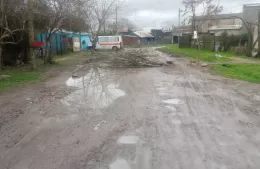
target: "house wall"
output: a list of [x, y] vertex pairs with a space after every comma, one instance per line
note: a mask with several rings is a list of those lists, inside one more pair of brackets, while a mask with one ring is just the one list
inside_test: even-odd
[[90, 39], [91, 38], [87, 35], [81, 35], [80, 39], [81, 41], [81, 50], [87, 50], [90, 46], [90, 42], [91, 44]]
[[253, 6], [249, 5], [244, 5], [243, 8], [243, 18], [246, 20], [244, 21], [256, 23], [258, 19], [258, 12], [260, 9], [260, 4], [258, 5]]
[[130, 36], [122, 36], [123, 44], [126, 45], [135, 45], [139, 44], [139, 38], [138, 37]]
[[[258, 17], [258, 12], [260, 9], [260, 5], [250, 6], [248, 5], [244, 5], [243, 8], [243, 17], [246, 22], [257, 23]], [[246, 34], [247, 32], [247, 30], [245, 26], [243, 26], [243, 30]]]
[[196, 21], [196, 25], [200, 24], [198, 28], [198, 31], [202, 33], [206, 33], [208, 32], [210, 27], [215, 26], [230, 25], [242, 25], [242, 20], [237, 18], [231, 19], [224, 19], [212, 20], [200, 21]]
[[[89, 35], [83, 34], [85, 35], [81, 35], [78, 33], [72, 33], [62, 32], [58, 32], [52, 36], [51, 41], [49, 48], [50, 48], [52, 53], [55, 54], [59, 55], [67, 52], [71, 49], [73, 48], [73, 43], [72, 38], [75, 37], [81, 38], [80, 39], [81, 50], [86, 50], [89, 48], [91, 41], [90, 43], [90, 39]], [[47, 33], [38, 33], [36, 36], [36, 40], [39, 41], [43, 42], [46, 44]], [[43, 53], [42, 54], [43, 56]]]
[[222, 36], [220, 35], [226, 31], [228, 35], [241, 35], [241, 30], [213, 30], [215, 31], [210, 31], [210, 33], [215, 33], [215, 36]]

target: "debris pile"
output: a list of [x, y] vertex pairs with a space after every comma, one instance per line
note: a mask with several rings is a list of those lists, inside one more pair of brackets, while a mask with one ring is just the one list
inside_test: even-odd
[[114, 68], [127, 67], [132, 67], [136, 68], [141, 67], [156, 67], [163, 66], [163, 63], [158, 60], [156, 54], [146, 49], [142, 49], [130, 50], [127, 49], [117, 52], [117, 54], [111, 57], [110, 62], [110, 66]]

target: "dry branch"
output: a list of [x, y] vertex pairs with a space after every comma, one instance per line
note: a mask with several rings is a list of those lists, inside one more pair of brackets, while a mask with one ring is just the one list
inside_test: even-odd
[[111, 57], [110, 60], [110, 66], [114, 68], [131, 67], [137, 68], [142, 67], [158, 67], [163, 65], [163, 63], [158, 60], [155, 54], [156, 53], [151, 53], [146, 49], [139, 49], [135, 50], [125, 50], [117, 52], [117, 54], [116, 55]]

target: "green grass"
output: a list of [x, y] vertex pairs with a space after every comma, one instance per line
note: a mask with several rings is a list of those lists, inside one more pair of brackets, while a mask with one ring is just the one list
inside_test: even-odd
[[41, 77], [41, 73], [37, 72], [24, 71], [18, 70], [7, 70], [0, 72], [0, 75], [7, 75], [11, 76], [9, 78], [1, 79], [0, 80], [0, 92], [7, 90], [8, 88], [15, 87], [19, 85], [36, 81], [40, 79]]
[[[216, 64], [212, 65], [216, 73], [223, 76], [236, 79], [243, 80], [250, 82], [256, 83], [260, 83], [260, 64], [256, 64], [246, 63], [237, 64], [233, 63], [235, 64], [225, 64], [224, 66], [221, 64]], [[237, 56], [234, 54], [230, 52], [214, 52], [207, 50], [201, 50], [201, 55], [200, 60], [206, 62], [230, 62], [232, 61], [232, 57], [238, 57], [245, 58], [249, 58], [245, 56]], [[165, 47], [163, 48], [158, 49], [163, 52], [167, 52], [179, 55], [187, 56], [193, 60], [197, 60], [197, 50], [194, 48], [179, 48], [178, 45], [174, 45], [170, 44], [172, 45], [165, 45]], [[221, 58], [218, 58], [214, 55], [218, 54], [222, 56]]]
[[39, 81], [40, 80], [44, 80], [47, 78], [51, 77], [54, 71], [58, 72], [61, 71], [62, 67], [66, 67], [80, 63], [85, 62], [86, 58], [90, 56], [90, 52], [86, 51], [83, 52], [72, 53], [68, 53], [61, 56], [54, 56], [54, 60], [55, 60], [54, 64], [50, 64], [44, 65], [42, 59], [37, 59], [37, 70], [33, 71], [30, 71], [30, 69], [29, 65], [20, 67], [18, 68], [9, 67], [5, 67], [4, 70], [0, 71], [0, 75], [8, 75], [11, 77], [3, 79], [0, 79], [0, 92], [6, 91], [9, 89], [22, 85], [30, 83]]
[[[206, 62], [225, 62], [233, 60], [230, 57], [233, 55], [230, 53], [218, 52], [214, 52], [207, 50], [203, 50], [203, 48], [200, 52], [200, 60]], [[196, 60], [197, 58], [197, 49], [193, 48], [179, 48], [178, 45], [172, 44], [168, 45], [164, 45], [166, 46], [157, 50], [159, 50], [163, 52], [167, 52], [175, 54], [177, 54], [190, 57], [192, 60]], [[214, 55], [218, 54], [222, 56], [223, 57], [217, 57]]]
[[229, 64], [225, 66], [219, 65], [213, 65], [214, 69], [217, 73], [226, 77], [229, 77], [255, 83], [260, 83], [260, 64]]

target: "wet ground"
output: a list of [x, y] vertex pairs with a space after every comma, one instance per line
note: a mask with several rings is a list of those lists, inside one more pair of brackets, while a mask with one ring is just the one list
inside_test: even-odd
[[0, 96], [1, 115], [0, 122], [0, 168], [7, 169], [154, 169], [246, 169], [258, 169], [260, 165], [260, 119], [259, 115], [260, 107], [260, 96], [259, 85], [235, 80], [230, 80], [213, 76], [193, 67], [187, 66], [188, 61], [183, 58], [171, 58], [158, 53], [161, 60], [173, 60], [175, 64], [171, 66], [131, 69], [108, 69], [102, 61], [79, 66], [77, 75], [72, 77], [72, 71], [63, 72], [60, 76], [39, 84], [34, 85], [17, 92], [6, 94]]

